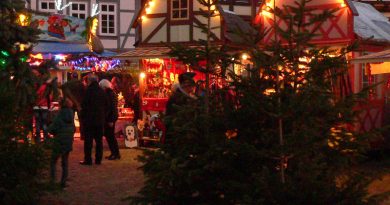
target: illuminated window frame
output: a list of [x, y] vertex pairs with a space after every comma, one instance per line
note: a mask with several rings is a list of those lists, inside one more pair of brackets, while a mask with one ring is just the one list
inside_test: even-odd
[[[189, 4], [189, 0], [171, 0], [171, 19], [174, 20], [188, 20], [189, 18], [189, 8], [190, 10]], [[176, 2], [178, 3], [178, 7], [176, 8], [174, 8], [174, 3]], [[178, 12], [179, 17], [174, 17], [174, 13], [177, 12]], [[184, 7], [182, 6], [183, 2], [186, 2], [186, 7]], [[184, 14], [183, 16], [181, 15]]]
[[[88, 13], [87, 4], [86, 2], [72, 2], [72, 5], [70, 7], [70, 16], [71, 16], [82, 19], [86, 19], [88, 17]], [[84, 10], [80, 10], [80, 5], [82, 5], [84, 6]], [[76, 8], [77, 6], [77, 10]]]
[[[40, 0], [39, 3], [39, 11], [43, 12], [56, 13], [57, 11], [55, 5], [55, 1], [53, 0]], [[46, 5], [46, 8], [42, 8], [45, 7], [42, 5]]]
[[[99, 33], [100, 35], [109, 36], [116, 36], [117, 34], [117, 24], [116, 26], [117, 20], [117, 5], [112, 3], [100, 3], [99, 26]], [[113, 8], [113, 11], [110, 11], [110, 8]], [[112, 22], [112, 24], [109, 23]]]

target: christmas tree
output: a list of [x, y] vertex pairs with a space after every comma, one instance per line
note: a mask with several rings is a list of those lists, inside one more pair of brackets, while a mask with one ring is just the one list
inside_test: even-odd
[[[315, 12], [315, 8], [307, 9], [308, 0], [303, 0], [293, 6], [270, 9], [271, 13], [287, 22], [286, 28], [277, 26], [273, 28], [278, 36], [272, 44], [259, 46], [267, 33], [267, 28], [263, 29], [255, 36], [245, 36], [247, 44], [241, 45], [248, 58], [245, 67], [246, 75], [237, 75], [232, 72], [227, 72], [231, 79], [230, 85], [211, 91], [208, 100], [200, 98], [197, 103], [181, 107], [180, 111], [169, 120], [171, 128], [167, 135], [171, 142], [154, 151], [148, 151], [140, 159], [144, 164], [142, 168], [146, 177], [145, 186], [139, 191], [140, 196], [132, 197], [132, 203], [139, 204], [300, 204], [376, 204], [378, 196], [367, 197], [366, 189], [371, 176], [352, 168], [359, 164], [363, 152], [367, 147], [367, 134], [354, 133], [352, 127], [356, 113], [352, 110], [360, 95], [347, 92], [336, 83], [346, 77], [347, 65], [345, 55], [355, 46], [334, 50], [323, 48], [317, 48], [309, 43], [317, 34], [304, 28], [314, 25], [319, 25], [332, 17], [335, 11], [329, 10]], [[201, 49], [184, 48], [173, 50], [183, 62], [195, 65], [193, 56], [200, 57], [199, 53], [204, 53], [208, 62], [204, 72], [224, 78], [224, 74], [209, 72], [230, 63], [218, 61], [228, 55], [210, 55], [206, 46]], [[210, 8], [211, 1], [198, 1], [203, 5]], [[236, 32], [245, 35], [245, 30]], [[305, 21], [310, 12], [311, 19]]]
[[40, 82], [33, 73], [27, 61], [32, 48], [28, 48], [32, 43], [36, 42], [39, 31], [28, 26], [29, 16], [25, 9], [25, 1], [19, 0], [4, 0], [0, 2], [0, 17], [1, 21], [0, 34], [0, 42], [1, 46], [0, 57], [0, 157], [0, 204], [31, 204], [36, 203], [39, 191], [39, 182], [41, 170], [44, 166], [45, 160], [43, 149], [39, 146], [31, 145], [28, 141], [27, 137], [32, 128], [32, 106], [35, 96], [35, 84]]

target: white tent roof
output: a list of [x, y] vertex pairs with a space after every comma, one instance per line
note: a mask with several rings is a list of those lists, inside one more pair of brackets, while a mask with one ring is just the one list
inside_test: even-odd
[[358, 16], [354, 16], [354, 31], [360, 38], [367, 39], [372, 38], [372, 40], [377, 41], [383, 41], [390, 42], [390, 23], [387, 17], [386, 17], [369, 4], [353, 1], [352, 2], [353, 6], [355, 7], [358, 13]]

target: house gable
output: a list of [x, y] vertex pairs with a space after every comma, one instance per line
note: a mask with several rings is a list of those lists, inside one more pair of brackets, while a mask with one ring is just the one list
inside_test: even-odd
[[[196, 0], [168, 0], [164, 1], [150, 0], [144, 2], [133, 20], [132, 27], [137, 29], [137, 46], [162, 46], [166, 43], [173, 43], [178, 42], [188, 44], [195, 44], [198, 39], [206, 39], [206, 34], [202, 32], [201, 26], [207, 24], [207, 19], [201, 15], [200, 9], [207, 10], [207, 8], [202, 5]], [[221, 42], [225, 39], [223, 18], [219, 15], [215, 15], [211, 20], [212, 33], [211, 36], [213, 42]], [[250, 20], [252, 9], [251, 0], [247, 3], [240, 1], [239, 3], [231, 5], [224, 4], [220, 5], [226, 8], [223, 9], [232, 9], [238, 12], [237, 15], [246, 19]], [[188, 4], [188, 7], [179, 7]], [[219, 7], [215, 12], [220, 12]]]
[[[325, 10], [339, 9], [334, 13], [334, 17], [331, 18], [322, 23], [316, 33], [318, 36], [313, 39], [311, 43], [319, 45], [332, 45], [349, 43], [355, 38], [353, 28], [354, 24], [352, 16], [357, 15], [356, 9], [350, 1], [331, 0], [327, 1], [319, 0], [313, 0], [306, 5], [306, 7], [315, 9], [312, 13], [319, 13]], [[267, 11], [271, 8], [276, 7], [281, 8], [285, 5], [294, 5], [295, 0], [275, 1], [271, 0], [263, 3], [256, 19], [256, 23], [261, 23], [265, 29], [269, 27], [270, 31], [264, 39], [264, 43], [267, 44], [276, 39], [281, 40], [279, 36], [276, 36], [273, 28], [274, 22], [282, 28], [287, 28], [287, 22], [276, 17], [275, 22], [272, 14]], [[310, 31], [313, 31], [317, 25], [313, 25], [306, 28], [304, 28]]]

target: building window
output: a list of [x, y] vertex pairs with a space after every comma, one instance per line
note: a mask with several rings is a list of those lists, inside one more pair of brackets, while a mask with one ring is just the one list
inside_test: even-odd
[[171, 3], [171, 19], [176, 20], [184, 20], [188, 19], [189, 15], [189, 4], [188, 0], [172, 0]]
[[71, 6], [70, 13], [71, 16], [82, 19], [86, 19], [87, 15], [87, 7], [86, 3], [77, 3], [73, 2]]
[[56, 11], [55, 4], [54, 0], [51, 1], [47, 0], [45, 1], [40, 1], [39, 4], [39, 11], [46, 12], [55, 13]]
[[105, 4], [101, 3], [100, 6], [100, 27], [100, 34], [103, 35], [116, 35], [116, 5], [114, 4]]

